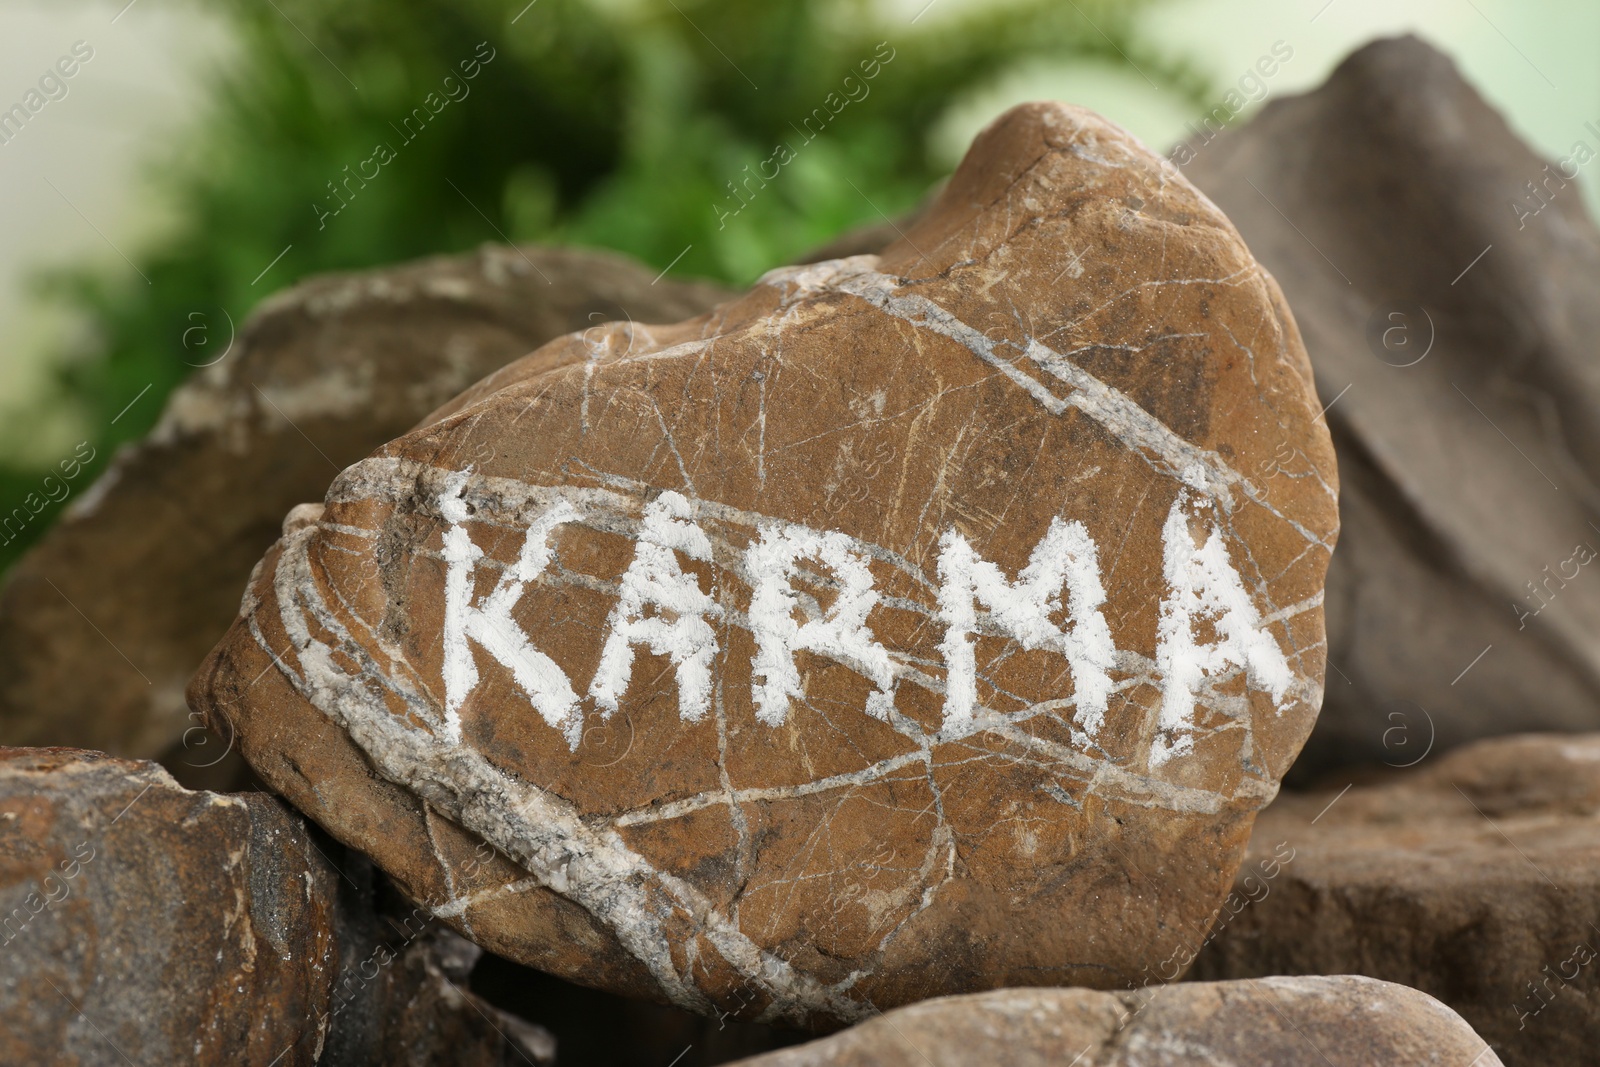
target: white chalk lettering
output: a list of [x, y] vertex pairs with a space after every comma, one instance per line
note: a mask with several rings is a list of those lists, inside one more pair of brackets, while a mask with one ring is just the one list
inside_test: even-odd
[[[841, 533], [816, 531], [774, 523], [764, 527], [759, 539], [747, 551], [746, 568], [754, 583], [749, 615], [756, 651], [752, 666], [753, 696], [758, 720], [775, 727], [785, 722], [792, 699], [803, 698], [801, 678], [793, 657], [797, 651], [809, 651], [842, 662], [873, 682], [877, 688], [867, 699], [866, 712], [886, 720], [893, 706], [893, 665], [888, 651], [865, 626], [868, 614], [879, 601], [867, 558], [853, 548], [851, 539]], [[831, 569], [839, 584], [837, 595], [823, 617], [797, 622], [795, 616], [800, 606], [792, 584], [800, 560], [815, 559]]]
[[460, 708], [480, 679], [468, 639], [475, 641], [508, 669], [544, 719], [562, 732], [570, 745], [576, 746], [582, 726], [577, 697], [566, 674], [553, 660], [535, 648], [511, 615], [527, 584], [543, 574], [552, 556], [548, 538], [555, 527], [578, 518], [570, 503], [558, 502], [529, 526], [518, 560], [504, 571], [496, 586], [479, 607], [472, 604], [474, 563], [484, 554], [461, 525], [469, 516], [458, 486], [439, 500], [441, 515], [451, 523], [444, 536], [444, 558], [447, 565], [443, 649], [445, 694], [445, 734], [453, 740], [460, 740]]
[[631, 679], [635, 644], [643, 644], [656, 654], [669, 657], [675, 666], [681, 718], [699, 721], [710, 707], [711, 665], [717, 650], [716, 635], [706, 617], [720, 615], [720, 609], [712, 597], [701, 589], [695, 576], [683, 572], [674, 555], [675, 550], [698, 562], [711, 560], [711, 545], [704, 531], [693, 522], [690, 502], [678, 492], [668, 491], [646, 506], [634, 557], [621, 580], [617, 603], [610, 613], [609, 632], [589, 694], [607, 716], [616, 711]]
[[[1056, 517], [1013, 579], [952, 528], [940, 537], [934, 618], [944, 629], [938, 648], [946, 669], [941, 730], [956, 737], [975, 728], [979, 701], [977, 643], [984, 636], [1004, 638], [1022, 649], [1063, 656], [1071, 675], [1075, 726], [1092, 743], [1101, 743], [1118, 652], [1103, 610], [1107, 602], [1096, 544], [1084, 524]], [[751, 700], [758, 721], [780, 727], [807, 692], [796, 654], [804, 652], [842, 664], [871, 683], [863, 711], [890, 721], [899, 682], [930, 685], [920, 663], [884, 645], [871, 629], [870, 616], [883, 602], [871, 566], [881, 550], [842, 533], [763, 519], [738, 568], [751, 587], [748, 615], [738, 621], [752, 633]], [[1195, 712], [1213, 682], [1244, 672], [1250, 690], [1266, 692], [1281, 711], [1296, 677], [1232, 561], [1221, 529], [1185, 491], [1173, 503], [1162, 529], [1165, 595], [1159, 607], [1155, 669], [1163, 688], [1149, 760], [1152, 768], [1193, 752], [1200, 725]], [[678, 559], [712, 563], [712, 543], [694, 516], [708, 507], [668, 490], [644, 507], [632, 559], [618, 583], [598, 664], [586, 695], [605, 718], [615, 713], [630, 686], [638, 647], [668, 658], [675, 672], [680, 718], [700, 722], [710, 709], [723, 606]], [[518, 556], [487, 595], [474, 603], [476, 565], [484, 554], [467, 533], [466, 474], [460, 474], [438, 501], [444, 519], [445, 603], [443, 637], [444, 733], [459, 741], [463, 706], [480, 681], [473, 643], [503, 665], [543, 718], [576, 749], [582, 737], [583, 707], [565, 671], [533, 644], [512, 616], [528, 584], [542, 579], [553, 562], [552, 534], [560, 525], [583, 521], [573, 503], [557, 498], [530, 523]]]
[[[1161, 606], [1158, 633], [1157, 666], [1164, 679], [1163, 699], [1150, 761], [1152, 767], [1193, 750], [1193, 722], [1195, 699], [1203, 678], [1243, 667], [1252, 686], [1266, 690], [1280, 706], [1292, 682], [1292, 671], [1273, 637], [1259, 628], [1259, 614], [1230, 560], [1219, 528], [1212, 522], [1203, 545], [1197, 545], [1190, 532], [1187, 494], [1182, 492], [1172, 506], [1163, 529], [1165, 577], [1170, 591]], [[1193, 631], [1198, 622], [1209, 622], [1218, 639], [1200, 644]]]
[[[987, 605], [991, 625], [1029, 650], [1051, 650], [1065, 656], [1072, 669], [1080, 726], [1093, 739], [1102, 725], [1111, 684], [1108, 672], [1116, 655], [1109, 627], [1101, 610], [1105, 600], [1094, 543], [1080, 522], [1065, 523], [1055, 518], [1015, 582], [1008, 581], [998, 566], [979, 557], [961, 533], [951, 529], [941, 538], [939, 614], [947, 629], [941, 647], [947, 669], [943, 726], [946, 731], [970, 726], [977, 698], [974, 636], [978, 633], [977, 602]], [[1069, 627], [1057, 625], [1050, 616], [1062, 610], [1063, 586], [1068, 594]]]

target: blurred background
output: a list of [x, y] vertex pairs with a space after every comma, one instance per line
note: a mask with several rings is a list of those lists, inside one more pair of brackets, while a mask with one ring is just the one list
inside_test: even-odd
[[[977, 129], [1008, 106], [1030, 98], [1060, 98], [1099, 110], [1163, 152], [1198, 136], [1202, 116], [1223, 112], [1234, 126], [1270, 98], [1314, 87], [1347, 52], [1375, 36], [1414, 31], [1452, 55], [1470, 80], [1538, 152], [1558, 159], [1587, 121], [1600, 124], [1600, 6], [1589, 0], [1066, 0], [357, 0], [111, 0], [5, 0], [0, 7], [0, 458], [0, 504], [22, 499], [57, 460], [87, 441], [100, 469], [118, 444], [144, 435], [179, 380], [223, 352], [233, 329], [262, 299], [306, 276], [506, 241], [609, 246], [663, 271], [742, 284], [846, 229], [908, 211], [955, 163]], [[0, 550], [0, 571], [49, 525], [46, 513]], [[746, 176], [778, 167], [784, 176], [763, 186]], [[1579, 179], [1592, 209], [1598, 194], [1588, 173]], [[1264, 55], [1278, 58], [1270, 78], [1255, 72]]]

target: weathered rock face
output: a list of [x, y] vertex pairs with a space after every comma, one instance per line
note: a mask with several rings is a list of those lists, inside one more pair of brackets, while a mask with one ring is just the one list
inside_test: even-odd
[[1250, 860], [1269, 853], [1276, 842], [1289, 841], [1295, 856], [1264, 895], [1233, 918], [1195, 962], [1196, 976], [1216, 979], [1278, 974], [1359, 973], [1416, 987], [1451, 1005], [1494, 1045], [1508, 1064], [1587, 1063], [1600, 1036], [1600, 827], [1600, 735], [1576, 737], [1524, 736], [1476, 743], [1382, 784], [1353, 786], [1348, 793], [1283, 794], [1258, 817]]
[[[312, 279], [268, 301], [245, 323], [227, 355], [230, 328], [219, 311], [196, 321], [176, 357], [209, 366], [175, 393], [152, 436], [120, 454], [105, 475], [11, 573], [0, 597], [0, 744], [77, 744], [134, 757], [158, 757], [190, 728], [182, 687], [234, 617], [252, 566], [274, 542], [283, 514], [299, 502], [320, 498], [337, 472], [403, 432], [474, 381], [557, 336], [613, 319], [676, 322], [734, 294], [712, 286], [652, 279], [655, 272], [617, 255], [587, 251], [487, 246], [473, 255], [433, 258], [394, 268]], [[188, 763], [208, 763], [216, 753], [196, 751]]]
[[740, 1062], [751, 1067], [1139, 1067], [1156, 1063], [1164, 1067], [1282, 1067], [1293, 1064], [1451, 1064], [1492, 1067], [1501, 1061], [1461, 1018], [1425, 993], [1352, 975], [1168, 986], [1134, 992], [1108, 993], [1079, 989], [1013, 989], [936, 999], [899, 1009], [830, 1037]]
[[[1584, 210], [1572, 160], [1548, 166], [1525, 146], [1442, 55], [1414, 38], [1377, 42], [1355, 53], [1314, 93], [1270, 102], [1249, 125], [1200, 148], [1183, 172], [1228, 213], [1260, 260], [1280, 281], [1306, 339], [1338, 453], [1342, 485], [1340, 547], [1328, 575], [1329, 684], [1319, 725], [1295, 771], [1308, 774], [1350, 761], [1409, 763], [1435, 728], [1438, 748], [1525, 729], [1600, 729], [1600, 581], [1588, 566], [1600, 548], [1600, 496], [1592, 476], [1600, 466], [1600, 365], [1592, 356], [1600, 324], [1600, 238]], [[1257, 475], [1269, 489], [1307, 468], [1287, 449]], [[1591, 156], [1600, 144], [1593, 129], [1570, 132]], [[1410, 750], [1394, 749], [1397, 725], [1406, 725]]]
[[299, 818], [266, 794], [224, 795], [184, 791], [158, 766], [74, 750], [5, 748], [0, 757], [0, 1063], [50, 1063], [339, 1064], [447, 1062], [474, 1065], [551, 1061], [554, 1050], [547, 1034], [491, 1007], [456, 986], [479, 951], [418, 915], [411, 925], [385, 926], [368, 907], [343, 898], [357, 883], [331, 866]]
[[[604, 351], [570, 336], [499, 372], [336, 481], [323, 508], [298, 509], [257, 573], [236, 626], [192, 684], [191, 696], [272, 786], [423, 899], [449, 891], [445, 915], [487, 948], [575, 981], [715, 1012], [824, 1027], [926, 996], [1012, 984], [1129, 985], [1211, 917], [1228, 888], [1252, 820], [1313, 723], [1323, 667], [1320, 585], [1335, 532], [1335, 471], [1296, 331], [1275, 287], [1215, 208], [1118, 128], [1064, 104], [1014, 109], [984, 132], [936, 205], [886, 253], [773, 272], [749, 297], [673, 328], [609, 328]], [[1310, 457], [1308, 475], [1263, 488], [1248, 473], [1283, 443]], [[455, 868], [480, 837], [514, 861], [462, 878]]]

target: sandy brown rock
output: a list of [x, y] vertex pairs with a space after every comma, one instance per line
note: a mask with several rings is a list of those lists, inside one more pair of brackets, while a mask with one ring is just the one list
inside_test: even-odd
[[[824, 1027], [926, 996], [1014, 984], [1137, 985], [1184, 931], [1203, 929], [1226, 893], [1252, 821], [1313, 723], [1322, 681], [1321, 581], [1335, 534], [1335, 473], [1298, 336], [1274, 285], [1213, 206], [1118, 128], [1065, 104], [1014, 109], [983, 134], [935, 206], [886, 253], [773, 272], [746, 298], [673, 328], [611, 328], [603, 357], [577, 336], [555, 342], [473, 387], [424, 426], [342, 474], [321, 508], [298, 509], [256, 574], [240, 620], [190, 687], [193, 705], [236, 734], [255, 771], [343, 841], [370, 854], [418, 900], [451, 893], [443, 915], [492, 950], [578, 982], [717, 1012]], [[1285, 441], [1312, 458], [1306, 475], [1262, 490], [1246, 472]], [[454, 868], [482, 839], [516, 863], [461, 879]]]
[[[1438, 749], [1486, 736], [1540, 729], [1600, 729], [1600, 580], [1591, 564], [1600, 554], [1600, 364], [1593, 356], [1600, 323], [1600, 241], [1577, 184], [1560, 176], [1600, 149], [1600, 127], [1573, 128], [1566, 163], [1538, 158], [1463, 78], [1449, 59], [1414, 37], [1376, 42], [1351, 55], [1316, 92], [1269, 102], [1250, 124], [1202, 146], [1183, 172], [1228, 213], [1258, 258], [1277, 277], [1296, 315], [1325, 400], [1341, 473], [1341, 538], [1328, 574], [1329, 681], [1325, 707], [1296, 772], [1308, 775], [1344, 762], [1408, 764], [1434, 739]], [[1305, 462], [1288, 450], [1258, 473], [1269, 487], [1299, 474]]]
[[[124, 450], [37, 547], [12, 570], [0, 595], [0, 744], [75, 744], [133, 757], [158, 757], [191, 727], [182, 687], [237, 613], [239, 592], [291, 506], [321, 497], [337, 471], [415, 425], [423, 416], [479, 378], [559, 335], [614, 319], [676, 322], [733, 295], [714, 286], [653, 279], [656, 272], [619, 255], [581, 250], [487, 246], [472, 254], [432, 258], [397, 267], [314, 278], [272, 298], [241, 325], [236, 341], [220, 311], [196, 319], [173, 358], [208, 366], [173, 394], [159, 424], [146, 440]], [[184, 756], [185, 763], [203, 764], [216, 758], [216, 746]]]
[[1170, 986], [1132, 992], [1108, 993], [1077, 989], [1013, 989], [937, 999], [898, 1009], [827, 1038], [739, 1062], [752, 1067], [1160, 1067], [1365, 1067], [1394, 1064], [1436, 1064], [1442, 1067], [1492, 1067], [1501, 1061], [1461, 1018], [1432, 998], [1406, 987], [1353, 976], [1333, 976]]
[[1195, 976], [1216, 979], [1278, 974], [1359, 973], [1420, 988], [1458, 1010], [1510, 1064], [1587, 1063], [1600, 1039], [1600, 760], [1600, 736], [1527, 736], [1482, 741], [1377, 784], [1356, 784], [1346, 793], [1284, 794], [1259, 815], [1247, 865], [1287, 840], [1295, 852], [1265, 895], [1234, 917], [1195, 962]]
[[360, 897], [353, 876], [333, 868], [299, 817], [265, 794], [224, 795], [184, 791], [158, 766], [73, 749], [2, 749], [0, 757], [0, 1061], [9, 1064], [368, 1064], [459, 1064], [474, 1067], [551, 1060], [549, 1035], [485, 1005], [459, 987], [479, 950], [418, 914], [408, 922], [386, 923]]

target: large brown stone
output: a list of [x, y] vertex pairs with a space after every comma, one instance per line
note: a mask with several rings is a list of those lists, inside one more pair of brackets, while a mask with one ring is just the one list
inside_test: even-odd
[[[1439, 52], [1410, 37], [1373, 43], [1353, 54], [1313, 93], [1271, 101], [1250, 124], [1200, 147], [1183, 172], [1228, 213], [1260, 261], [1275, 274], [1295, 312], [1325, 400], [1341, 473], [1341, 538], [1328, 575], [1327, 618], [1330, 667], [1325, 707], [1296, 772], [1307, 777], [1341, 763], [1411, 763], [1433, 739], [1437, 749], [1500, 733], [1600, 729], [1600, 579], [1588, 565], [1600, 554], [1600, 362], [1593, 357], [1600, 319], [1600, 241], [1577, 186], [1532, 152]], [[1304, 462], [1287, 450], [1258, 473], [1269, 488], [1299, 473]], [[1586, 152], [1566, 157], [1567, 176], [1600, 149], [1600, 126], [1569, 131]]]
[[182, 790], [160, 766], [69, 749], [0, 749], [0, 1062], [8, 1064], [165, 1064], [268, 1065], [446, 1064], [481, 1067], [551, 1061], [554, 1047], [547, 1034], [478, 1000], [461, 985], [479, 950], [416, 912], [395, 925], [382, 922], [354, 874], [333, 867], [299, 818], [266, 794], [223, 795]]
[[[255, 771], [343, 841], [370, 854], [417, 899], [453, 898], [440, 912], [489, 949], [575, 981], [715, 1012], [824, 1027], [927, 996], [1013, 984], [1132, 985], [1212, 916], [1227, 890], [1253, 820], [1312, 725], [1322, 686], [1321, 581], [1336, 531], [1333, 460], [1294, 325], [1272, 282], [1212, 205], [1118, 128], [1067, 105], [1027, 105], [985, 130], [937, 203], [886, 253], [776, 271], [744, 299], [681, 325], [561, 339], [485, 380], [417, 429], [341, 475], [322, 506], [298, 509], [256, 574], [238, 622], [190, 687], [193, 705], [236, 735]], [[1308, 457], [1302, 476], [1261, 488], [1249, 472], [1284, 445]], [[517, 863], [463, 878], [455, 868], [481, 837]]]
[[1231, 918], [1195, 962], [1195, 976], [1216, 979], [1278, 974], [1357, 973], [1414, 986], [1449, 1004], [1491, 1042], [1507, 1063], [1536, 1065], [1591, 1063], [1600, 1029], [1600, 736], [1529, 736], [1477, 742], [1382, 783], [1279, 797], [1258, 817], [1249, 860], [1262, 860], [1286, 841], [1293, 854], [1264, 893], [1258, 886], [1248, 894], [1256, 901]]
[[[656, 272], [618, 255], [580, 250], [486, 246], [472, 254], [434, 258], [378, 270], [314, 278], [270, 299], [243, 324], [235, 342], [220, 309], [199, 313], [173, 357], [208, 366], [175, 392], [150, 437], [124, 450], [35, 549], [14, 567], [0, 595], [0, 744], [72, 744], [135, 757], [158, 757], [194, 726], [183, 703], [183, 686], [234, 618], [251, 568], [276, 538], [283, 513], [302, 501], [320, 498], [339, 470], [417, 424], [428, 413], [477, 379], [559, 335], [613, 319], [676, 322], [734, 294], [710, 285], [652, 279]], [[199, 734], [185, 764], [211, 763], [225, 738], [201, 751]]]
[[1405, 987], [1350, 975], [1181, 985], [1114, 994], [1080, 989], [1010, 989], [937, 999], [901, 1008], [837, 1034], [808, 1044], [740, 1061], [746, 1067], [1158, 1067], [1369, 1067], [1373, 1065], [1436, 1064], [1442, 1067], [1499, 1067], [1494, 1053], [1459, 1016], [1427, 995]]

